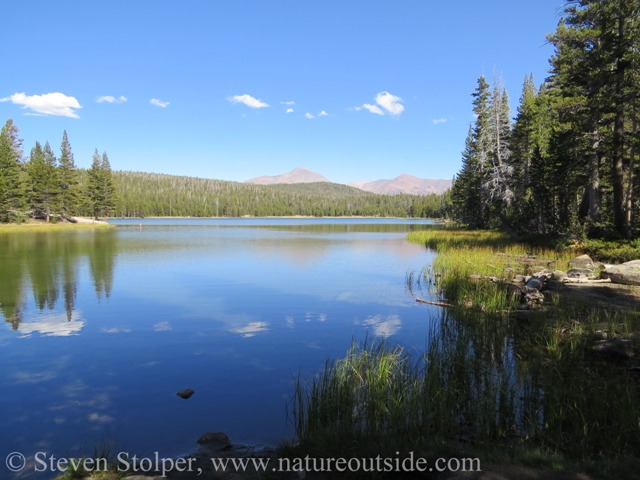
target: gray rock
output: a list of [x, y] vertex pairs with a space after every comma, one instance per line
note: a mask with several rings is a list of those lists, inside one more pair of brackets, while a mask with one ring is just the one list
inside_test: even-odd
[[552, 274], [552, 279], [555, 280], [562, 281], [563, 278], [567, 278], [568, 276], [566, 272], [559, 270], [554, 270]]
[[197, 443], [221, 449], [227, 448], [231, 446], [231, 442], [228, 436], [223, 432], [208, 432], [198, 437]]
[[575, 278], [582, 279], [580, 278], [592, 279], [596, 278], [595, 270], [587, 268], [571, 268], [567, 273], [567, 278]]
[[194, 390], [193, 390], [189, 388], [185, 388], [187, 389], [183, 389], [176, 393], [176, 395], [184, 399], [188, 399], [195, 393]]
[[601, 277], [611, 279], [612, 284], [613, 283], [632, 285], [640, 285], [640, 260], [633, 260], [619, 265], [608, 268], [601, 273]]
[[568, 263], [574, 268], [590, 268], [594, 270], [595, 266], [592, 260], [589, 256], [585, 254], [575, 258]]
[[634, 356], [633, 352], [632, 343], [630, 340], [616, 339], [608, 339], [604, 340], [601, 340], [597, 342], [591, 347], [594, 352], [614, 358], [627, 359]]

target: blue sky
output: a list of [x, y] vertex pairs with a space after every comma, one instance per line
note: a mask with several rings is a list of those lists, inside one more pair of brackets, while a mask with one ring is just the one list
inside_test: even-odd
[[403, 172], [423, 178], [451, 178], [460, 168], [460, 155], [472, 117], [470, 95], [483, 71], [491, 80], [494, 69], [501, 73], [515, 113], [525, 74], [533, 73], [538, 84], [547, 76], [548, 60], [553, 51], [544, 38], [556, 27], [562, 0], [463, 0], [456, 2], [425, 0], [361, 1], [243, 0], [213, 1], [30, 1], [3, 4], [0, 32], [5, 48], [3, 73], [0, 79], [0, 121], [13, 118], [23, 137], [26, 154], [37, 140], [49, 143], [58, 152], [63, 129], [67, 131], [78, 166], [89, 167], [94, 149], [107, 152], [113, 168], [243, 181], [255, 176], [280, 174], [302, 165], [342, 184], [357, 179], [393, 178]]

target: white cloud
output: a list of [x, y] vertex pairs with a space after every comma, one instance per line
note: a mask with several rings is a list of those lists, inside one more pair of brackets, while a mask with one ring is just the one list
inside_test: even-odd
[[294, 111], [294, 109], [292, 108], [288, 108], [286, 111], [286, 113], [293, 113]]
[[118, 98], [111, 96], [102, 96], [96, 98], [96, 102], [101, 103], [105, 102], [110, 103], [123, 103], [127, 101], [127, 98], [123, 96], [117, 97]]
[[322, 111], [317, 115], [320, 117], [324, 116], [328, 116], [327, 112], [323, 110], [324, 111]]
[[375, 105], [368, 104], [364, 104], [362, 107], [368, 110], [369, 112], [380, 115], [384, 115], [384, 113], [380, 108]]
[[295, 105], [295, 102], [293, 101], [281, 101], [280, 103], [284, 105]]
[[171, 102], [165, 102], [155, 98], [152, 98], [150, 101], [151, 104], [162, 108], [166, 108], [170, 103]]
[[445, 118], [442, 118], [438, 119], [433, 119], [433, 123], [437, 125], [438, 124], [447, 122], [447, 119]]
[[305, 112], [305, 117], [309, 119], [313, 119], [316, 117], [314, 116], [308, 112], [306, 114]]
[[399, 103], [402, 99], [389, 93], [390, 92], [379, 92], [375, 99], [377, 104], [384, 108], [386, 110], [392, 115], [399, 115], [404, 110], [404, 106]]
[[269, 107], [268, 104], [247, 94], [242, 95], [237, 95], [232, 97], [228, 97], [227, 100], [233, 103], [242, 103], [251, 108], [262, 108]]
[[45, 116], [49, 115], [60, 116], [64, 116], [74, 118], [79, 118], [74, 109], [83, 108], [75, 97], [67, 96], [58, 92], [41, 95], [26, 96], [25, 93], [15, 93], [9, 97], [1, 98], [0, 102], [5, 102], [10, 101], [15, 104], [22, 105], [22, 108], [31, 110], [36, 113], [26, 113], [26, 115], [34, 115]]

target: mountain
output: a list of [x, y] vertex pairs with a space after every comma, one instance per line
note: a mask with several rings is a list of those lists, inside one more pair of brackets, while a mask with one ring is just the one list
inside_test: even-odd
[[328, 179], [318, 173], [312, 171], [302, 167], [298, 167], [285, 174], [274, 176], [262, 176], [253, 178], [244, 182], [244, 183], [248, 183], [261, 185], [284, 184], [306, 183], [323, 182], [327, 182], [332, 183]]
[[403, 193], [417, 195], [440, 194], [451, 187], [451, 180], [447, 180], [439, 179], [435, 180], [429, 179], [422, 179], [406, 174], [403, 174], [391, 180], [380, 180], [372, 181], [358, 180], [348, 183], [347, 185], [377, 194], [394, 194]]

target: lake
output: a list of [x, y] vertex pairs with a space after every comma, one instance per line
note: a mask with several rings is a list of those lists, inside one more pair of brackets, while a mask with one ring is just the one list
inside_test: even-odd
[[[353, 340], [384, 339], [423, 349], [433, 309], [415, 302], [415, 297], [405, 290], [405, 274], [431, 263], [433, 253], [404, 239], [408, 232], [427, 228], [431, 221], [398, 219], [137, 219], [113, 221], [115, 229], [0, 234], [0, 309], [5, 321], [0, 333], [0, 429], [0, 453], [22, 452], [28, 459], [41, 450], [59, 457], [89, 452], [106, 438], [118, 442], [119, 449], [140, 453], [159, 451], [161, 456], [174, 456], [195, 450], [197, 437], [208, 431], [224, 431], [236, 443], [271, 444], [294, 435], [286, 417], [286, 406], [293, 391], [293, 376], [309, 377], [322, 369], [327, 358], [342, 357]], [[187, 401], [176, 396], [177, 390], [191, 387], [196, 393]], [[3, 462], [0, 473], [11, 478]]]

